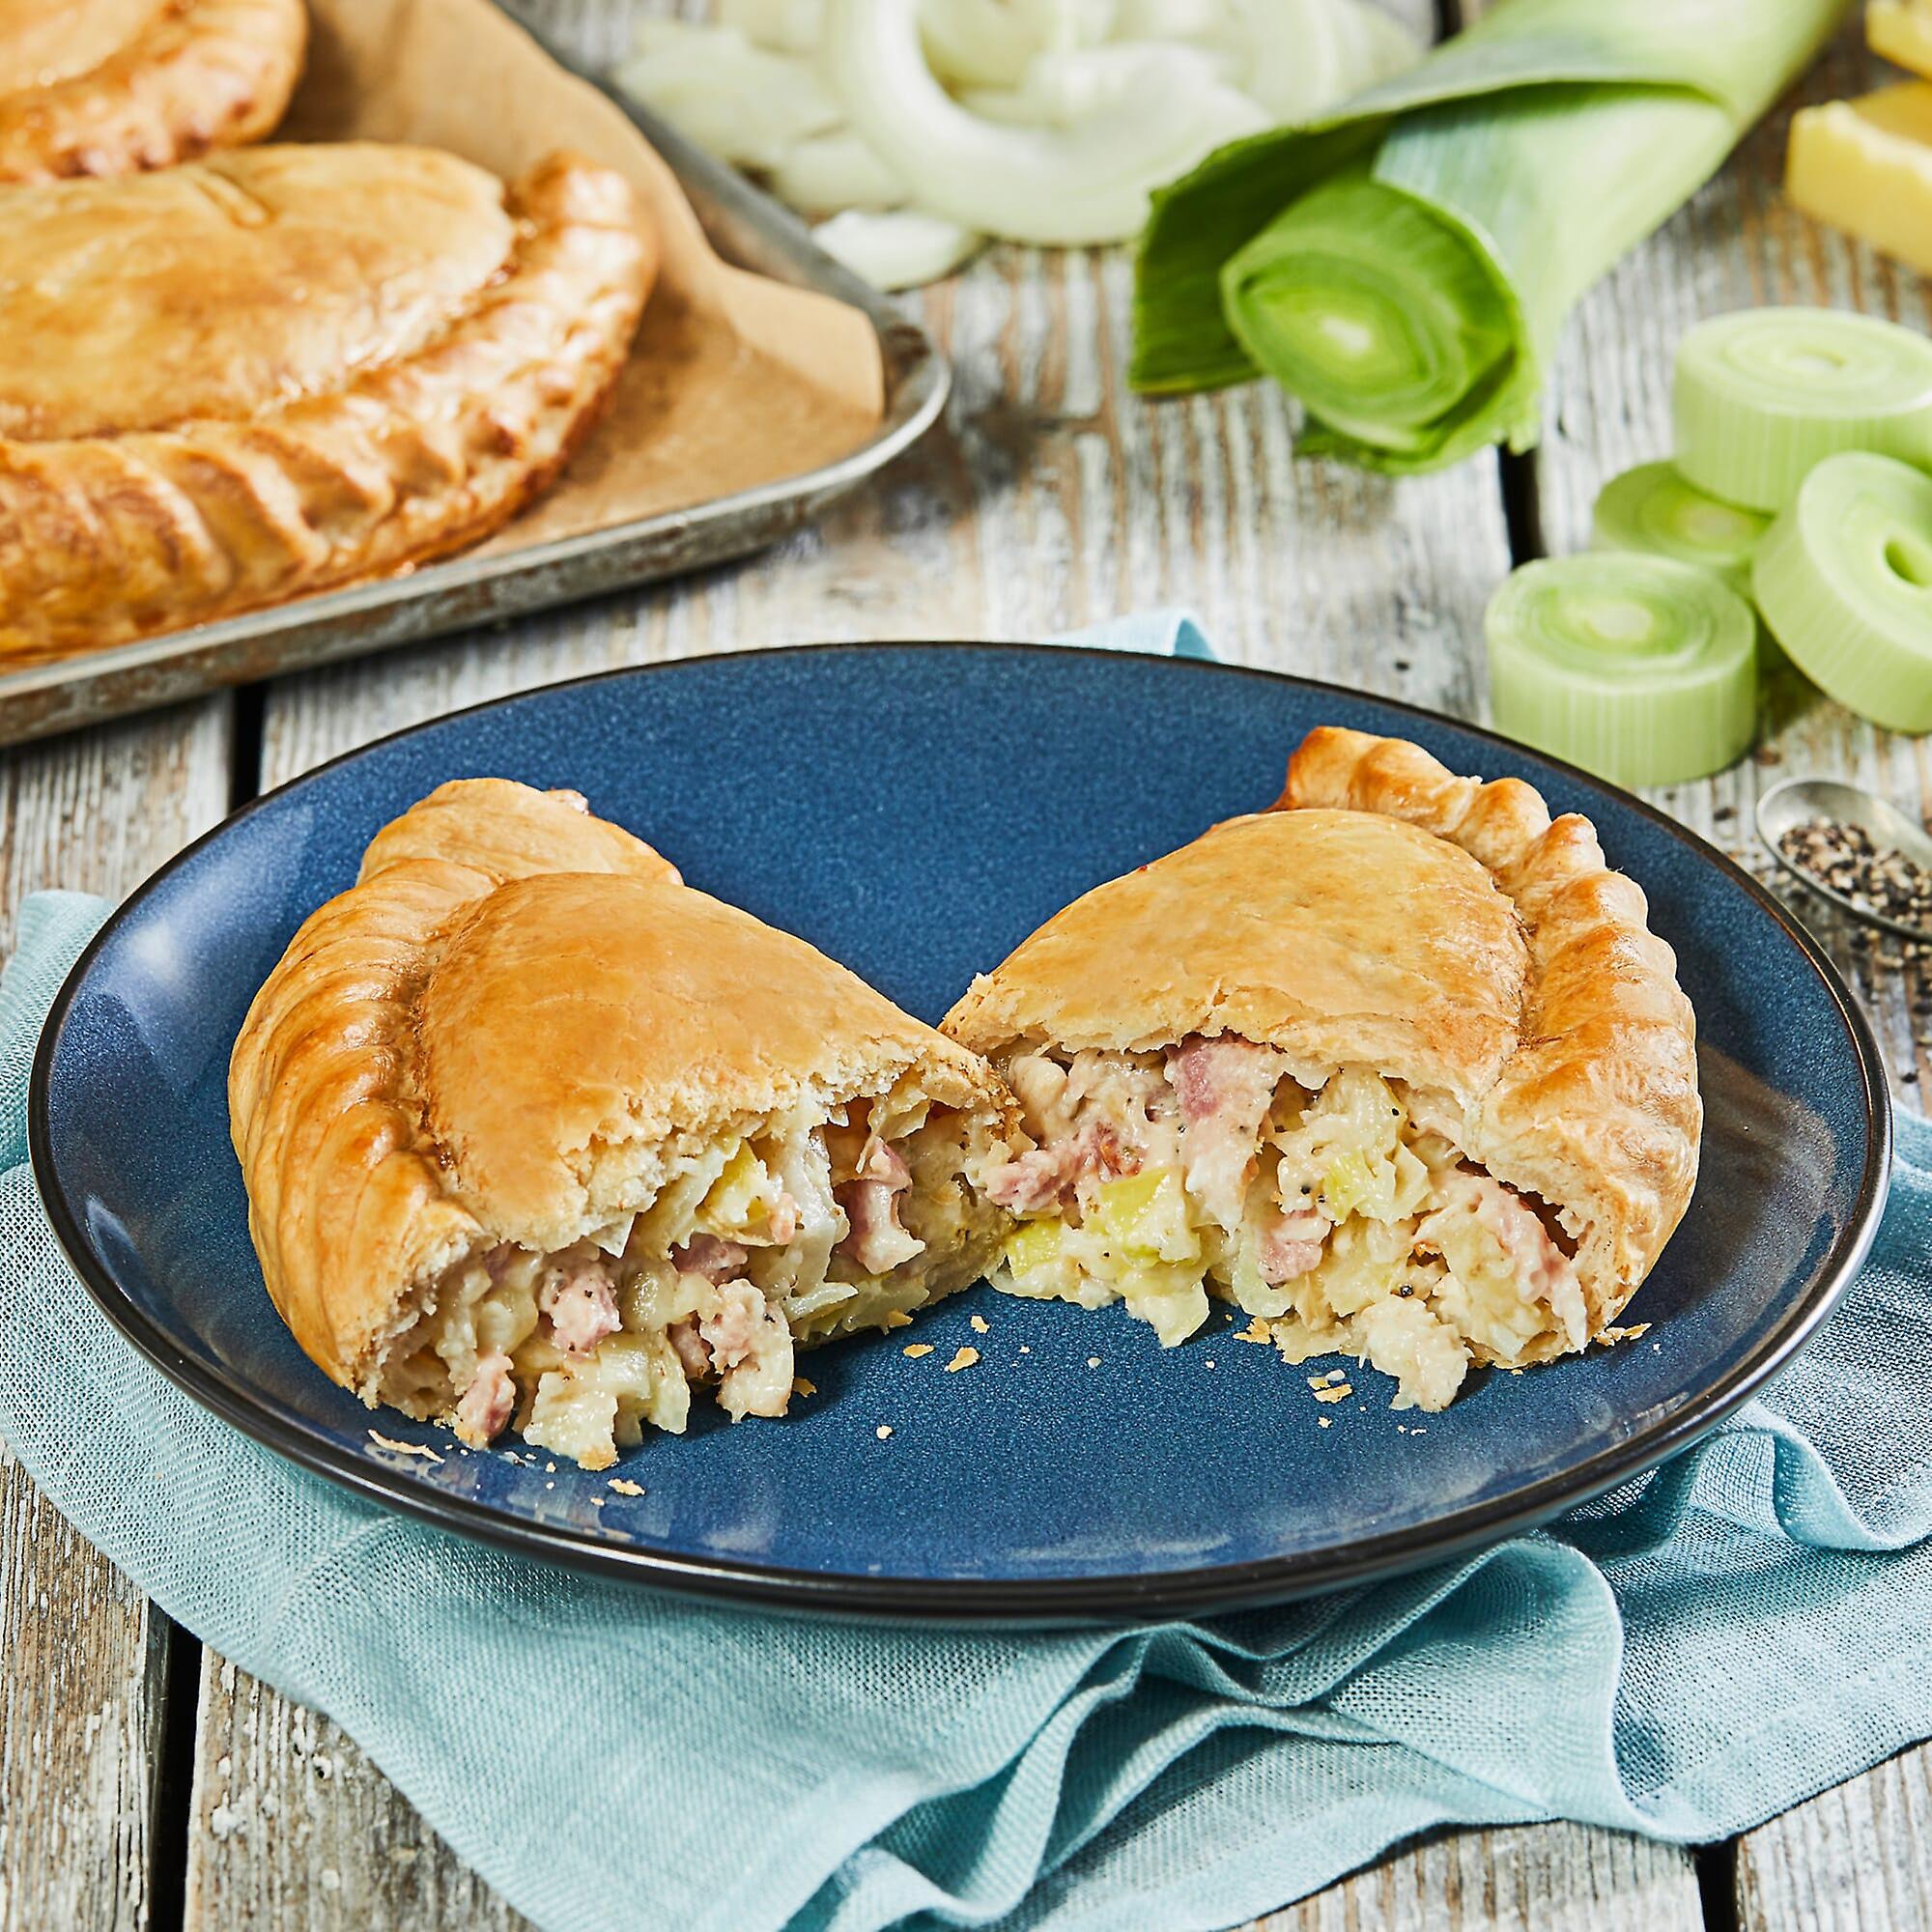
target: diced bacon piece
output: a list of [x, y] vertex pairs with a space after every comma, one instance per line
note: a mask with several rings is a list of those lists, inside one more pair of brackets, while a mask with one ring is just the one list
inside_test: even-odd
[[1262, 1123], [1284, 1071], [1284, 1058], [1275, 1050], [1235, 1037], [1192, 1036], [1168, 1053], [1165, 1064], [1182, 1116], [1181, 1153], [1187, 1187], [1225, 1230], [1237, 1228], [1258, 1150]]
[[1038, 1213], [1055, 1205], [1069, 1203], [1082, 1180], [1091, 1178], [1112, 1179], [1138, 1172], [1142, 1161], [1137, 1151], [1124, 1146], [1111, 1125], [1095, 1122], [1083, 1126], [1073, 1138], [1030, 1151], [1012, 1160], [988, 1167], [984, 1177], [984, 1191], [994, 1204], [1020, 1214]]
[[909, 1187], [911, 1179], [909, 1169], [897, 1150], [872, 1134], [867, 1140], [855, 1172], [855, 1178], [883, 1185], [894, 1193]]
[[1331, 1224], [1321, 1215], [1310, 1209], [1274, 1215], [1263, 1231], [1258, 1261], [1263, 1279], [1271, 1286], [1277, 1286], [1310, 1272], [1321, 1259]]
[[898, 1151], [875, 1135], [868, 1136], [859, 1157], [855, 1179], [836, 1186], [834, 1195], [848, 1220], [848, 1233], [837, 1249], [869, 1275], [882, 1275], [923, 1251], [924, 1244], [907, 1232], [899, 1221], [897, 1196], [911, 1185], [911, 1174]]
[[551, 1270], [544, 1279], [538, 1294], [539, 1307], [549, 1319], [556, 1345], [570, 1354], [587, 1354], [621, 1325], [612, 1281], [601, 1261], [580, 1261]]
[[767, 1229], [771, 1241], [780, 1246], [787, 1245], [796, 1237], [799, 1224], [799, 1205], [788, 1192], [781, 1192], [768, 1210]]
[[748, 1250], [742, 1244], [708, 1234], [696, 1234], [685, 1243], [671, 1250], [670, 1261], [679, 1271], [699, 1274], [717, 1286], [734, 1277], [744, 1268], [749, 1258]]
[[1580, 1286], [1572, 1263], [1553, 1240], [1543, 1221], [1516, 1190], [1486, 1174], [1460, 1172], [1450, 1177], [1444, 1191], [1451, 1205], [1470, 1208], [1512, 1264], [1526, 1297], [1548, 1305], [1572, 1348], [1582, 1348], [1588, 1337], [1588, 1317]]
[[667, 1331], [668, 1337], [688, 1378], [692, 1379], [702, 1378], [710, 1374], [712, 1365], [710, 1350], [700, 1334], [697, 1317], [692, 1316], [673, 1325]]
[[479, 1358], [474, 1377], [456, 1406], [454, 1428], [459, 1438], [472, 1447], [485, 1447], [508, 1425], [516, 1406], [516, 1391], [511, 1373], [511, 1357], [500, 1351], [494, 1351]]

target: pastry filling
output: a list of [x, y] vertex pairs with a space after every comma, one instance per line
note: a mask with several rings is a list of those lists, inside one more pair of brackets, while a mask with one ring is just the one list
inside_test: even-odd
[[1547, 1205], [1486, 1174], [1442, 1129], [1454, 1111], [1360, 1065], [1344, 1065], [1312, 1088], [1291, 1076], [1285, 1055], [1237, 1038], [1191, 1037], [1167, 1052], [1018, 1052], [1004, 1066], [1037, 1146], [983, 1173], [988, 1197], [1021, 1219], [1005, 1243], [994, 1285], [1013, 1293], [1096, 1306], [1121, 1299], [1173, 1347], [1202, 1326], [1213, 1294], [1259, 1318], [1288, 1361], [1347, 1352], [1397, 1378], [1394, 1406], [1440, 1409], [1454, 1397], [1472, 1362], [1517, 1364], [1583, 1348], [1589, 1335], [1586, 1305], [1572, 1260], [1576, 1236]]
[[901, 1325], [918, 1307], [977, 1278], [998, 1217], [963, 1180], [963, 1170], [984, 1157], [984, 1129], [944, 1107], [888, 1096], [850, 1102], [826, 1119], [794, 1119], [682, 1153], [647, 1209], [563, 1251], [538, 1253], [505, 1241], [475, 1253], [442, 1278], [384, 1355], [375, 1400], [449, 1422], [463, 1440], [480, 1448], [513, 1426], [528, 1442], [598, 1470], [640, 1440], [645, 1424], [682, 1434], [694, 1385], [709, 1387], [730, 1417], [783, 1414], [793, 1392], [795, 1349], [857, 1330]]

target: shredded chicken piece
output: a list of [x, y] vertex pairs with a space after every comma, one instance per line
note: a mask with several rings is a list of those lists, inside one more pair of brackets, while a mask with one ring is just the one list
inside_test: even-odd
[[1042, 1144], [1065, 1136], [1073, 1125], [1065, 1101], [1069, 1079], [1066, 1069], [1043, 1054], [1015, 1055], [1007, 1069], [1008, 1082], [1019, 1102], [1029, 1131]]
[[454, 1429], [459, 1438], [472, 1447], [485, 1447], [508, 1425], [517, 1404], [510, 1356], [500, 1351], [494, 1351], [479, 1358], [474, 1377], [456, 1407]]
[[1548, 1304], [1572, 1348], [1582, 1349], [1588, 1337], [1588, 1316], [1580, 1286], [1571, 1261], [1554, 1242], [1543, 1221], [1517, 1191], [1488, 1175], [1463, 1171], [1446, 1177], [1442, 1190], [1447, 1205], [1469, 1208], [1514, 1265], [1519, 1283], [1527, 1296]]
[[1187, 1186], [1221, 1227], [1231, 1232], [1238, 1225], [1248, 1183], [1256, 1163], [1261, 1126], [1285, 1070], [1284, 1057], [1275, 1050], [1235, 1037], [1191, 1036], [1166, 1056], [1165, 1071], [1178, 1098], [1181, 1116], [1181, 1154]]
[[589, 1354], [604, 1338], [621, 1326], [612, 1279], [601, 1261], [580, 1261], [550, 1270], [540, 1287], [537, 1303], [549, 1320], [557, 1346], [572, 1354]]
[[716, 1312], [698, 1317], [698, 1332], [720, 1376], [719, 1402], [735, 1419], [747, 1413], [782, 1415], [789, 1398], [792, 1377], [793, 1344], [788, 1325], [752, 1283], [742, 1280], [725, 1284], [720, 1291]]

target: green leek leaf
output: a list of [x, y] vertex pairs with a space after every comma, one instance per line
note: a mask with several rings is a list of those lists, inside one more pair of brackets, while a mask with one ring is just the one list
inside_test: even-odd
[[1506, 0], [1474, 28], [1438, 47], [1420, 67], [1370, 90], [1325, 120], [1232, 142], [1156, 198], [1139, 258], [1132, 381], [1143, 391], [1182, 393], [1270, 374], [1309, 405], [1302, 446], [1395, 472], [1433, 469], [1500, 440], [1527, 448], [1538, 437], [1541, 378], [1562, 320], [1584, 290], [1712, 175], [1747, 127], [1817, 52], [1848, 9], [1840, 0]]

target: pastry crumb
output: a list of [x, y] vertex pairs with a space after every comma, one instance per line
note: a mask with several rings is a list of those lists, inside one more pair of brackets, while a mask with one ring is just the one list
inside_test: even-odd
[[621, 1495], [632, 1497], [640, 1497], [646, 1493], [644, 1488], [633, 1481], [623, 1478], [608, 1479], [607, 1485], [608, 1489]]
[[983, 1335], [989, 1332], [990, 1325], [986, 1320], [978, 1314], [974, 1314], [969, 1319], [969, 1324], [975, 1332]]
[[1262, 1318], [1256, 1315], [1251, 1321], [1248, 1327], [1236, 1333], [1235, 1340], [1265, 1346], [1272, 1341], [1271, 1332]]
[[387, 1437], [372, 1428], [367, 1433], [371, 1440], [380, 1447], [397, 1454], [423, 1459], [434, 1464], [440, 1464], [444, 1459], [434, 1450], [425, 1445], [412, 1444]]
[[884, 1325], [889, 1329], [911, 1325], [912, 1318], [902, 1310], [889, 1310], [885, 1318]]
[[1022, 1354], [1030, 1354], [1031, 1350], [1029, 1345], [1020, 1345], [1019, 1351]]
[[901, 1353], [910, 1358], [919, 1359], [933, 1352], [933, 1345], [921, 1343], [905, 1346]]
[[895, 1433], [890, 1425], [878, 1425], [874, 1432], [878, 1440], [885, 1441]]
[[1337, 1385], [1317, 1387], [1313, 1392], [1318, 1403], [1332, 1404], [1346, 1400], [1353, 1394], [1352, 1386], [1346, 1381]]
[[1207, 1369], [1211, 1370], [1215, 1368], [1216, 1364], [1214, 1358], [1208, 1358], [1205, 1365]]
[[980, 1360], [980, 1352], [971, 1347], [961, 1346], [946, 1366], [946, 1372], [951, 1374], [972, 1366]]
[[792, 1385], [792, 1393], [801, 1397], [809, 1397], [817, 1394], [816, 1385], [804, 1377], [795, 1377]]
[[1631, 1325], [1606, 1327], [1595, 1339], [1601, 1344], [1608, 1346], [1627, 1341], [1635, 1341], [1649, 1332], [1652, 1324], [1647, 1322]]
[[1091, 1369], [1100, 1366], [1101, 1358], [1097, 1356], [1090, 1356], [1087, 1360], [1087, 1366]]
[[1332, 1418], [1325, 1416], [1318, 1417], [1318, 1426], [1322, 1429], [1328, 1429], [1332, 1423]]

